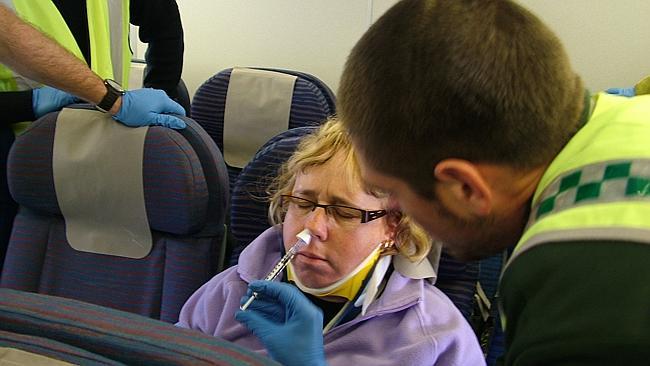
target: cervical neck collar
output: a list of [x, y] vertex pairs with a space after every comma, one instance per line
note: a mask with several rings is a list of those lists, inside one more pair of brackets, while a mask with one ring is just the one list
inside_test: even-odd
[[299, 289], [306, 293], [319, 297], [327, 297], [332, 296], [345, 298], [349, 301], [353, 299], [360, 289], [363, 282], [379, 257], [381, 247], [378, 247], [353, 270], [347, 275], [330, 285], [322, 288], [312, 288], [304, 285], [296, 275], [291, 262], [287, 265], [288, 280], [294, 282]]

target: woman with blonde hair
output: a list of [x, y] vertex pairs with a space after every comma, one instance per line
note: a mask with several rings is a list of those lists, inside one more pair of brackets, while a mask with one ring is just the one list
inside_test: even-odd
[[[349, 139], [338, 121], [330, 120], [313, 134], [303, 138], [296, 151], [284, 165], [269, 190], [270, 198], [269, 216], [273, 225], [243, 250], [237, 265], [219, 274], [199, 289], [184, 305], [177, 325], [212, 334], [259, 352], [268, 352], [272, 358], [286, 365], [311, 364], [351, 365], [431, 365], [435, 364], [482, 365], [484, 361], [474, 333], [450, 300], [433, 285], [434, 271], [426, 257], [431, 249], [431, 240], [420, 227], [391, 206], [387, 195], [380, 191], [366, 188], [361, 181], [359, 167]], [[293, 258], [279, 282], [259, 281], [296, 241], [296, 235], [305, 229], [311, 232], [311, 242]], [[291, 297], [291, 304], [317, 309], [309, 327], [291, 328], [293, 310], [275, 301], [276, 290]], [[250, 282], [259, 295], [246, 311], [237, 311], [251, 293], [248, 289]], [[296, 344], [295, 339], [312, 339], [322, 337], [315, 348]]]

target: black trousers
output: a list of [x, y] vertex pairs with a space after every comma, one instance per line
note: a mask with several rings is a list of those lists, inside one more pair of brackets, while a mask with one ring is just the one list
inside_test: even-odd
[[17, 210], [17, 205], [10, 195], [7, 183], [7, 160], [9, 151], [14, 140], [14, 135], [12, 129], [8, 127], [0, 127], [0, 270], [4, 262], [5, 255], [10, 236], [14, 218]]

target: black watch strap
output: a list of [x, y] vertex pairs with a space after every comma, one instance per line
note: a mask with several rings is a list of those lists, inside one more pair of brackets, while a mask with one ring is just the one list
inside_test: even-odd
[[101, 101], [96, 106], [97, 109], [105, 113], [107, 113], [113, 106], [115, 102], [120, 96], [124, 94], [124, 91], [118, 83], [113, 80], [109, 79], [104, 79], [104, 85], [106, 86], [107, 92]]

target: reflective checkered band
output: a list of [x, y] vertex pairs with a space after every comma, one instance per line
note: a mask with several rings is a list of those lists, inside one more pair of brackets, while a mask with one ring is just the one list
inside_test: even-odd
[[533, 219], [529, 226], [544, 216], [574, 207], [601, 203], [640, 200], [650, 200], [650, 159], [610, 161], [589, 165], [578, 170], [570, 171], [559, 177], [549, 186], [545, 190], [533, 209]]

